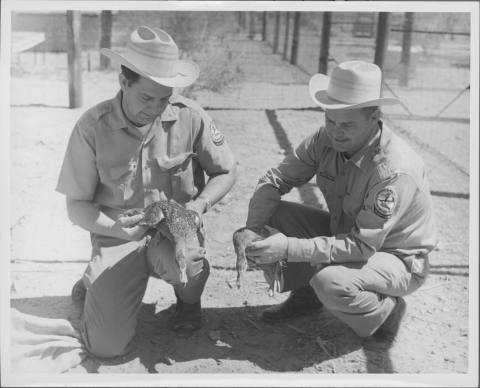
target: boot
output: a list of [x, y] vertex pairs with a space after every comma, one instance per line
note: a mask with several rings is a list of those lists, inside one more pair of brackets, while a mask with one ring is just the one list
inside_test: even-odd
[[72, 289], [71, 295], [72, 301], [74, 305], [78, 310], [83, 311], [84, 309], [84, 305], [86, 297], [87, 289], [83, 281], [83, 279], [80, 279], [74, 286]]
[[173, 330], [177, 335], [187, 336], [200, 329], [202, 320], [201, 304], [200, 300], [193, 304], [189, 304], [182, 301], [176, 292], [177, 302], [174, 315], [173, 316]]
[[396, 306], [386, 320], [377, 330], [372, 336], [366, 338], [364, 342], [363, 347], [368, 350], [375, 351], [389, 350], [396, 346], [402, 322], [405, 318], [407, 313], [407, 306], [405, 300], [398, 296]]
[[318, 298], [314, 290], [310, 285], [296, 290], [292, 290], [288, 298], [283, 302], [277, 305], [268, 308], [263, 311], [261, 315], [262, 319], [268, 322], [275, 323], [287, 322], [301, 315], [320, 310], [324, 306]]

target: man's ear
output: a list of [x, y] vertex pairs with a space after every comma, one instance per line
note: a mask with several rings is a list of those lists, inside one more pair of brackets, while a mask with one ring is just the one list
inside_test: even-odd
[[123, 92], [128, 86], [128, 81], [124, 74], [123, 73], [119, 73], [119, 83], [122, 90]]
[[379, 121], [381, 114], [381, 112], [378, 108], [371, 114], [370, 119], [371, 119], [373, 123], [375, 123]]

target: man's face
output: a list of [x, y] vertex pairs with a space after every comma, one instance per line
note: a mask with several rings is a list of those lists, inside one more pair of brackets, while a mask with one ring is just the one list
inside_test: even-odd
[[164, 86], [150, 80], [141, 76], [138, 81], [134, 82], [129, 86], [126, 77], [121, 73], [119, 77], [120, 85], [123, 92], [122, 107], [127, 118], [135, 125], [139, 127], [152, 123], [159, 116], [164, 112], [169, 102], [169, 98], [172, 94], [173, 88]]
[[379, 115], [378, 109], [367, 118], [361, 109], [343, 109], [331, 110], [327, 109], [325, 112], [325, 125], [327, 134], [332, 142], [334, 148], [339, 152], [344, 152], [347, 158], [351, 158], [356, 152], [360, 150], [363, 146], [372, 136], [375, 132], [377, 127], [376, 125]]

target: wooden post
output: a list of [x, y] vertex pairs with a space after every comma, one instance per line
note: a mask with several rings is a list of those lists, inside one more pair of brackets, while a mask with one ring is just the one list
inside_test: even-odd
[[409, 78], [409, 72], [411, 49], [411, 33], [413, 28], [414, 18], [414, 12], [406, 12], [405, 17], [403, 29], [402, 50], [400, 66], [399, 79], [399, 86], [408, 86]]
[[278, 10], [275, 14], [275, 28], [274, 37], [273, 48], [273, 52], [275, 55], [278, 51], [279, 36], [280, 24], [280, 18], [281, 14]]
[[[112, 11], [101, 11], [101, 31], [100, 48], [106, 48], [111, 49], [112, 21]], [[104, 55], [100, 54], [100, 69], [105, 70], [109, 68], [110, 64], [110, 59]]]
[[380, 12], [379, 15], [376, 43], [374, 62], [382, 71], [382, 86], [383, 84], [383, 80], [385, 77], [384, 61], [386, 56], [388, 52], [388, 45], [389, 23], [389, 17], [390, 13], [386, 12]]
[[249, 39], [253, 40], [255, 37], [255, 20], [256, 16], [255, 12], [251, 11], [249, 13], [250, 22], [249, 25], [249, 36], [248, 34]]
[[67, 47], [68, 69], [69, 93], [69, 108], [77, 108], [82, 107], [83, 103], [82, 80], [82, 66], [80, 33], [81, 29], [81, 11], [69, 11], [67, 13]]
[[322, 74], [327, 75], [328, 67], [329, 46], [331, 26], [332, 20], [332, 12], [323, 12], [323, 20], [322, 31], [321, 44], [318, 73]]
[[295, 11], [294, 24], [292, 43], [291, 56], [290, 62], [293, 66], [297, 64], [298, 54], [299, 41], [300, 23], [300, 13], [298, 10], [296, 13]]
[[266, 41], [267, 31], [267, 12], [265, 11], [262, 16], [262, 41]]
[[285, 34], [284, 48], [283, 51], [283, 59], [286, 60], [287, 58], [288, 45], [289, 31], [289, 26], [290, 14], [287, 10], [285, 20], [286, 25]]

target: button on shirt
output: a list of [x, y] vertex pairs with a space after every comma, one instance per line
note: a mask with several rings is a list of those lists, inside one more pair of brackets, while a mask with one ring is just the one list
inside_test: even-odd
[[315, 175], [317, 184], [325, 198], [331, 214], [330, 227], [333, 237], [320, 236], [312, 239], [288, 238], [288, 261], [308, 261], [313, 265], [344, 262], [365, 261], [377, 251], [389, 252], [403, 259], [415, 273], [422, 270], [415, 258], [424, 258], [436, 245], [436, 236], [431, 197], [423, 162], [419, 156], [402, 140], [380, 121], [378, 133], [349, 160], [345, 160], [342, 154], [335, 150], [323, 127], [308, 137], [276, 168], [270, 169], [260, 181], [250, 202], [247, 226], [264, 226], [273, 213], [281, 196], [289, 192], [292, 188], [304, 185]]
[[87, 111], [76, 124], [70, 137], [56, 190], [74, 199], [90, 201], [112, 218], [126, 209], [138, 207], [142, 208], [160, 199], [173, 199], [182, 204], [194, 198], [205, 186], [205, 174], [228, 173], [233, 166], [234, 157], [226, 141], [214, 126], [208, 114], [194, 102], [186, 98], [174, 95], [161, 116], [154, 121], [146, 137], [126, 118], [121, 107], [122, 95], [121, 90], [114, 99], [103, 102]]

